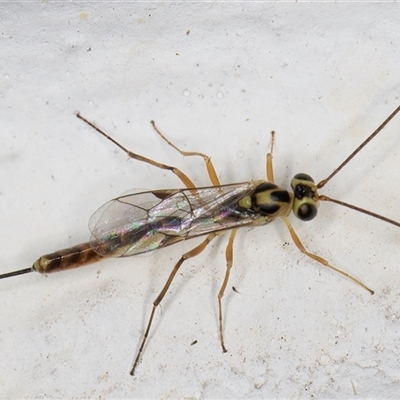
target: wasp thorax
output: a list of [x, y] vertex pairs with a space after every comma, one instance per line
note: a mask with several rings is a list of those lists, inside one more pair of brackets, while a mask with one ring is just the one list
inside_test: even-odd
[[290, 207], [292, 200], [292, 195], [286, 190], [280, 188], [275, 184], [268, 182], [261, 182], [252, 193], [242, 198], [238, 203], [240, 207], [255, 213], [266, 217], [275, 218], [279, 216], [287, 216], [291, 209]]
[[294, 196], [293, 211], [296, 217], [304, 221], [308, 221], [313, 219], [317, 214], [318, 205], [316, 187], [313, 179], [309, 175], [302, 173], [295, 175], [291, 182], [291, 186], [293, 190]]

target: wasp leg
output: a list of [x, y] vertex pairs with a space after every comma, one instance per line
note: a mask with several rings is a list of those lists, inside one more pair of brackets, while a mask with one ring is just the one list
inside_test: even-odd
[[345, 272], [331, 265], [323, 258], [315, 254], [311, 253], [307, 251], [294, 230], [294, 229], [289, 221], [286, 217], [282, 218], [289, 230], [292, 239], [299, 250], [304, 254], [323, 265], [341, 274], [350, 279], [368, 291], [372, 294], [374, 294], [373, 290], [369, 288], [359, 280]]
[[138, 154], [134, 153], [123, 146], [117, 141], [101, 129], [78, 113], [75, 113], [77, 117], [82, 120], [89, 125], [98, 132], [117, 146], [127, 154], [129, 158], [132, 158], [138, 161], [146, 163], [154, 166], [161, 169], [172, 171], [183, 183], [186, 187], [190, 189], [195, 188], [195, 185], [190, 178], [179, 169], [175, 167], [160, 163], [151, 159]]
[[157, 127], [154, 121], [150, 121], [154, 129], [161, 137], [165, 142], [179, 152], [181, 155], [186, 156], [197, 156], [202, 157], [205, 163], [210, 180], [214, 186], [220, 186], [220, 182], [212, 162], [210, 157], [203, 153], [197, 152], [189, 152], [180, 150], [180, 149], [165, 137], [162, 133]]
[[180, 259], [176, 264], [173, 269], [160, 293], [156, 299], [153, 303], [153, 307], [151, 313], [144, 335], [136, 357], [133, 364], [130, 374], [133, 375], [138, 364], [146, 342], [148, 337], [156, 309], [160, 303], [163, 299], [169, 288], [179, 269], [183, 262], [201, 253], [207, 246], [219, 233], [210, 233], [204, 241], [190, 251], [182, 255]]
[[273, 163], [273, 149], [275, 137], [275, 133], [273, 130], [271, 133], [271, 143], [270, 152], [267, 154], [266, 159], [266, 167], [267, 179], [269, 182], [274, 183]]
[[222, 304], [222, 298], [224, 294], [229, 278], [233, 262], [233, 245], [236, 234], [237, 229], [232, 229], [229, 239], [228, 245], [225, 252], [226, 258], [226, 271], [223, 283], [218, 294], [218, 299], [219, 321], [219, 329], [220, 341], [222, 348], [223, 352], [227, 352], [227, 350], [224, 343], [223, 330]]

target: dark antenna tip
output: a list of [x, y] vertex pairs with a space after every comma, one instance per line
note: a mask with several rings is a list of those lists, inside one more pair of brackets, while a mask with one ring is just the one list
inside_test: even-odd
[[396, 115], [400, 110], [400, 104], [372, 134], [368, 137], [351, 153], [349, 157], [348, 157], [326, 178], [318, 183], [316, 186], [316, 190], [322, 188], [332, 178], [345, 166], [355, 157], [355, 155], [359, 153], [373, 138], [380, 133], [383, 129]]
[[397, 227], [400, 227], [400, 223], [383, 216], [356, 206], [348, 203], [342, 202], [344, 201], [334, 199], [324, 195], [319, 195], [317, 200], [332, 202], [348, 208], [376, 218], [393, 225]]
[[19, 270], [3, 274], [0, 274], [0, 279], [8, 278], [11, 277], [26, 274], [34, 271], [34, 269], [32, 268], [27, 268], [25, 269]]

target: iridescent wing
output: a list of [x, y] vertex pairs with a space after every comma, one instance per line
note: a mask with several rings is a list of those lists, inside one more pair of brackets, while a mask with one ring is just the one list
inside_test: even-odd
[[247, 182], [243, 183], [192, 189], [155, 190], [132, 194], [123, 195], [108, 202], [95, 212], [89, 222], [89, 228], [92, 234], [91, 243], [92, 248], [99, 254], [104, 256], [125, 257], [150, 251], [165, 247], [180, 241], [214, 232], [242, 226], [252, 225], [257, 217], [252, 213], [242, 209], [237, 204], [240, 199], [253, 191], [259, 182]]

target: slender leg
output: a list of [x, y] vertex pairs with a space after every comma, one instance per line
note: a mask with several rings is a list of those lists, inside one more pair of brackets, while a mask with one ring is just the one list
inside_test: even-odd
[[129, 374], [133, 375], [138, 364], [145, 345], [146, 341], [148, 337], [156, 309], [160, 303], [163, 299], [169, 288], [179, 269], [183, 262], [201, 253], [207, 246], [219, 233], [210, 233], [204, 241], [190, 251], [182, 255], [180, 259], [176, 264], [173, 269], [168, 279], [160, 293], [156, 299], [153, 303], [153, 307], [143, 338], [132, 368]]
[[157, 127], [154, 121], [150, 121], [154, 129], [163, 140], [169, 145], [179, 152], [181, 155], [186, 156], [197, 156], [202, 157], [205, 163], [210, 180], [214, 186], [219, 186], [220, 182], [212, 162], [210, 157], [203, 153], [197, 152], [188, 152], [180, 150], [180, 149], [165, 137], [162, 133]]
[[[222, 298], [224, 294], [229, 278], [233, 262], [233, 245], [236, 233], [236, 229], [233, 229], [231, 232], [228, 244], [226, 250], [226, 273], [220, 290], [218, 294], [219, 325], [219, 331], [220, 341], [222, 348], [223, 352], [227, 352], [224, 342], [223, 331], [222, 302]], [[214, 186], [219, 186], [220, 182], [210, 157], [202, 153], [198, 152], [188, 152], [180, 150], [179, 148], [167, 139], [157, 127], [154, 121], [151, 122], [155, 130], [161, 137], [165, 141], [182, 155], [185, 156], [197, 156], [202, 157], [205, 163], [209, 177], [211, 181]], [[273, 138], [273, 132], [272, 135], [271, 152], [272, 154]], [[271, 172], [272, 170], [272, 155], [271, 157]]]
[[[181, 265], [184, 261], [201, 253], [206, 247], [219, 233], [210, 233], [202, 243], [190, 251], [184, 254], [175, 266], [163, 288], [159, 295], [153, 303], [152, 311], [140, 346], [132, 368], [130, 374], [133, 375], [138, 364], [146, 342], [148, 337], [156, 309], [164, 297]], [[117, 146], [126, 153], [129, 157], [149, 164], [161, 169], [172, 171], [183, 183], [189, 189], [196, 189], [195, 185], [186, 174], [179, 169], [156, 161], [132, 152], [123, 146], [105, 132], [88, 120], [77, 113], [77, 117], [84, 121], [98, 132]], [[224, 345], [222, 315], [222, 299], [228, 282], [233, 260], [233, 245], [236, 232], [235, 228], [231, 233], [226, 251], [226, 259], [227, 265], [225, 277], [218, 296], [220, 341], [224, 352], [227, 351]], [[155, 122], [151, 121], [152, 125], [155, 130], [165, 142], [179, 152], [182, 156], [197, 156], [202, 157], [205, 163], [210, 180], [214, 186], [219, 186], [220, 182], [210, 157], [200, 152], [186, 152], [181, 150], [164, 136], [155, 124]], [[272, 167], [272, 153], [270, 159], [267, 163], [271, 163], [269, 168], [273, 180]], [[273, 134], [272, 132], [271, 154], [273, 145]]]
[[149, 164], [161, 169], [169, 170], [175, 174], [183, 183], [188, 189], [195, 188], [195, 185], [190, 178], [179, 169], [175, 167], [164, 164], [158, 162], [148, 158], [132, 152], [123, 146], [118, 142], [101, 129], [78, 113], [75, 115], [94, 129], [117, 146], [126, 153], [129, 157], [141, 162]]
[[223, 330], [222, 304], [222, 298], [224, 294], [229, 278], [233, 262], [233, 245], [236, 234], [237, 229], [232, 229], [229, 239], [228, 245], [226, 249], [226, 271], [223, 283], [218, 294], [218, 299], [219, 321], [219, 327], [220, 341], [222, 348], [223, 352], [227, 352], [227, 350], [224, 343]]
[[272, 183], [274, 183], [273, 163], [273, 149], [274, 143], [275, 133], [273, 130], [271, 133], [271, 146], [270, 151], [267, 155], [266, 158], [266, 166], [267, 180]]
[[307, 251], [294, 230], [290, 222], [286, 217], [282, 217], [285, 223], [288, 228], [293, 241], [299, 250], [304, 254], [323, 265], [339, 273], [352, 280], [359, 285], [368, 291], [372, 294], [374, 294], [374, 291], [358, 280], [352, 276], [345, 272], [331, 265], [323, 258], [315, 254], [311, 253]]

